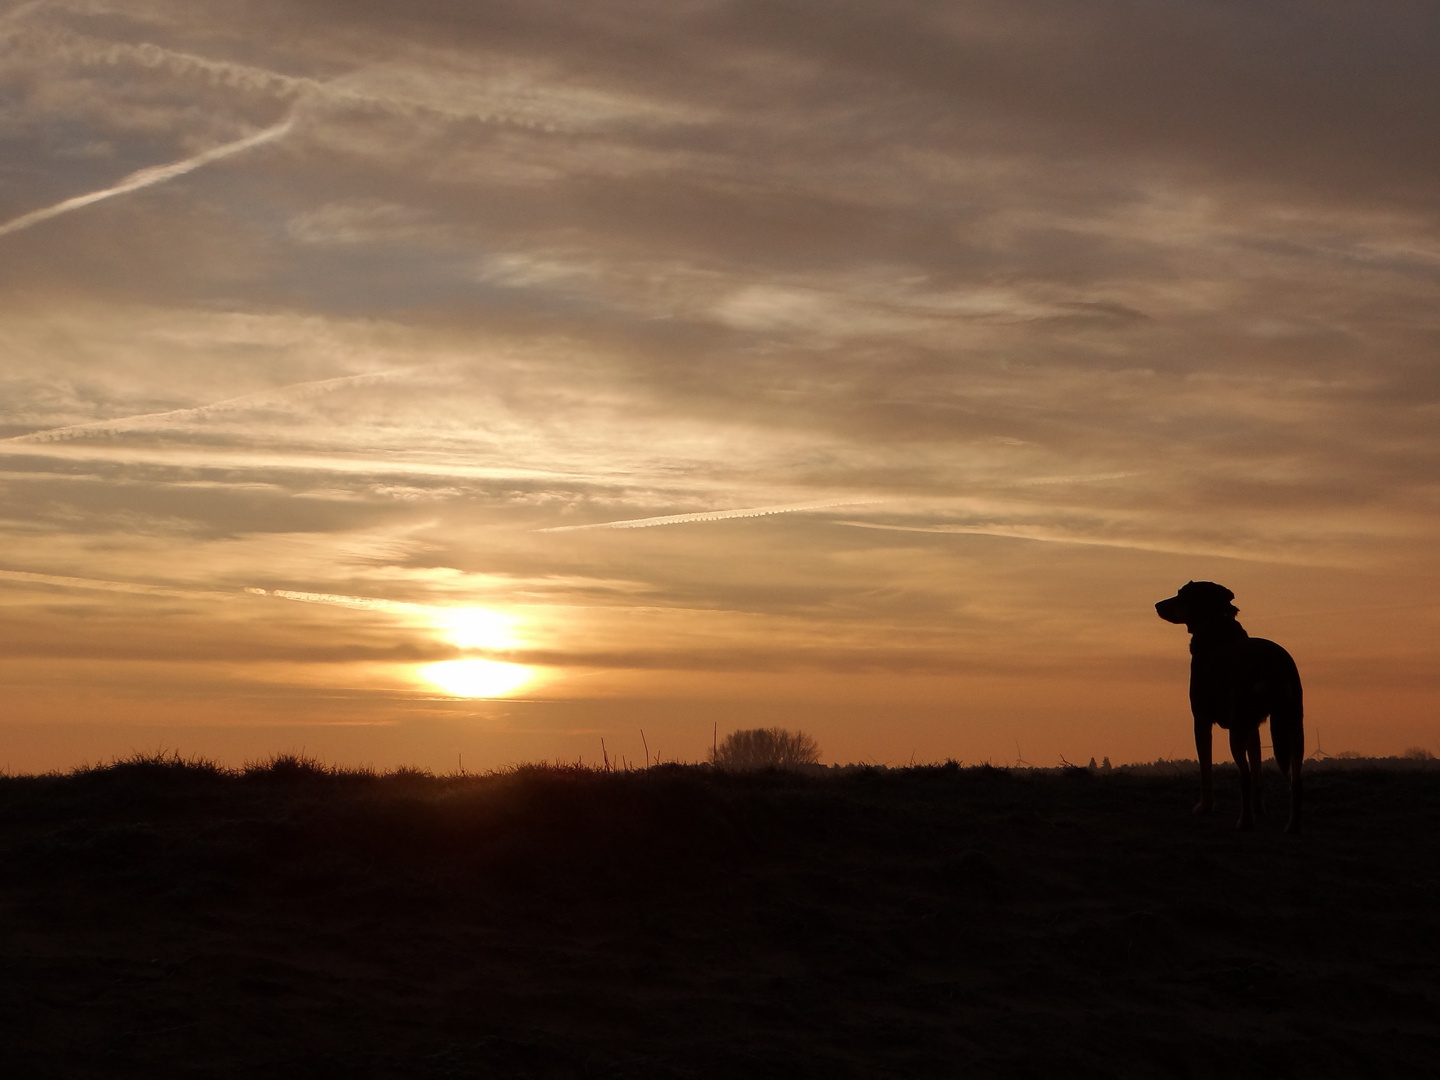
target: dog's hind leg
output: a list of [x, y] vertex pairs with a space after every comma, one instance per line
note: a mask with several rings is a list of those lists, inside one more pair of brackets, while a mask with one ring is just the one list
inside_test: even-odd
[[1210, 721], [1203, 721], [1196, 717], [1194, 727], [1195, 739], [1201, 779], [1201, 798], [1192, 811], [1197, 814], [1208, 814], [1213, 808], [1212, 763], [1212, 725]]
[[1249, 744], [1249, 732], [1238, 728], [1230, 728], [1229, 738], [1232, 755], [1239, 772], [1242, 801], [1241, 814], [1236, 827], [1243, 830], [1253, 829], [1253, 806], [1252, 775], [1247, 759], [1247, 752]]
[[1247, 757], [1250, 770], [1254, 813], [1257, 817], [1264, 816], [1263, 795], [1263, 779], [1261, 767], [1261, 757], [1262, 751], [1260, 734], [1258, 726], [1251, 732], [1246, 745]]

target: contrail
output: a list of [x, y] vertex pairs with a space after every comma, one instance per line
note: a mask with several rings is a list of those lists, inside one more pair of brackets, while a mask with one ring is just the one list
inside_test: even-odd
[[192, 599], [229, 600], [234, 598], [234, 594], [207, 590], [196, 590], [129, 582], [86, 578], [0, 569], [0, 580], [78, 589]]
[[1129, 471], [1107, 473], [1046, 476], [1017, 480], [1017, 485], [1023, 486], [1099, 482], [1141, 476], [1140, 472]]
[[[240, 598], [240, 592], [183, 588], [134, 582], [87, 578], [13, 570], [0, 569], [0, 583], [6, 582], [139, 595], [228, 602]], [[368, 597], [277, 589], [271, 590], [246, 586], [242, 593], [257, 596], [423, 617], [433, 619], [447, 610], [433, 606]]]
[[258, 596], [269, 596], [294, 601], [346, 607], [356, 609], [386, 611], [404, 614], [433, 616], [437, 609], [432, 606], [368, 597], [278, 589], [270, 590], [254, 587], [245, 587], [244, 592]]
[[[159, 465], [163, 467], [205, 468], [216, 467], [232, 471], [238, 470], [329, 472], [346, 475], [439, 477], [453, 479], [514, 480], [539, 480], [596, 483], [596, 472], [566, 472], [519, 466], [508, 467], [471, 465], [461, 462], [398, 460], [394, 458], [338, 456], [344, 451], [299, 453], [241, 450], [206, 451], [187, 448], [174, 451], [150, 446], [130, 446], [89, 443], [77, 440], [75, 444], [47, 443], [16, 444], [11, 440], [0, 440], [0, 455], [41, 456], [67, 460]], [[623, 478], [632, 474], [616, 473]]]
[[108, 198], [164, 182], [221, 159], [277, 139], [290, 131], [295, 122], [293, 114], [280, 123], [250, 136], [212, 148], [190, 158], [164, 165], [148, 167], [130, 174], [114, 186], [71, 198], [45, 208], [33, 211], [0, 225], [0, 236], [20, 231], [60, 215]]
[[[109, 592], [191, 599], [230, 601], [240, 598], [239, 592], [183, 588], [134, 582], [87, 578], [4, 569], [0, 569], [0, 581]], [[433, 617], [444, 609], [426, 605], [368, 597], [251, 587], [244, 587], [243, 594], [369, 610]]]
[[691, 523], [809, 511], [841, 506], [863, 505], [885, 501], [867, 499], [834, 501], [746, 508], [653, 517], [579, 525], [552, 527], [534, 530], [538, 532], [559, 532], [598, 529], [633, 529], [675, 524]]
[[890, 531], [959, 535], [984, 535], [1051, 543], [1097, 546], [1185, 555], [1229, 558], [1244, 561], [1318, 566], [1339, 565], [1334, 563], [1273, 556], [1233, 547], [1198, 544], [1192, 545], [1172, 544], [1135, 539], [1114, 539], [1073, 534], [1042, 526], [986, 524], [905, 525], [847, 520], [832, 522], [844, 526]]
[[0, 439], [4, 443], [48, 443], [94, 435], [149, 428], [159, 423], [201, 418], [217, 412], [232, 411], [300, 397], [316, 396], [341, 387], [363, 385], [386, 381], [412, 374], [427, 365], [346, 376], [300, 383], [232, 398], [199, 406], [63, 426]]

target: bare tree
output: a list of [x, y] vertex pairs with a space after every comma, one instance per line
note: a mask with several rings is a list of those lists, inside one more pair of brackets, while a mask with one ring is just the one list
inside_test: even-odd
[[712, 750], [711, 763], [718, 768], [738, 771], [772, 768], [794, 768], [819, 762], [820, 746], [813, 737], [803, 732], [790, 732], [778, 727], [743, 730], [732, 732]]

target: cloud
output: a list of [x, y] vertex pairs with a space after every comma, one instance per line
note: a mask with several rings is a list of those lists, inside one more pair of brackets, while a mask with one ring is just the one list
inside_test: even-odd
[[246, 587], [244, 591], [249, 594], [259, 596], [269, 596], [298, 602], [336, 606], [361, 610], [380, 611], [396, 614], [433, 616], [436, 609], [426, 606], [377, 598], [281, 589], [269, 590], [256, 587]]
[[413, 375], [419, 368], [409, 368], [344, 376], [306, 382], [241, 396], [200, 406], [57, 427], [10, 437], [0, 441], [15, 444], [37, 444], [58, 442], [89, 437], [114, 435], [122, 432], [151, 430], [182, 421], [203, 419], [221, 413], [262, 408], [313, 397], [340, 389], [381, 384]]
[[294, 127], [293, 117], [254, 134], [213, 148], [183, 160], [164, 165], [143, 168], [127, 176], [112, 186], [67, 199], [47, 207], [24, 214], [0, 225], [0, 236], [20, 231], [63, 214], [76, 210], [100, 201], [165, 182], [222, 159], [281, 138]]
[[581, 525], [554, 526], [536, 530], [540, 532], [568, 532], [598, 529], [634, 529], [676, 524], [683, 524], [768, 516], [779, 514], [807, 512], [840, 506], [855, 505], [877, 502], [884, 500], [833, 500], [820, 502], [697, 512]]
[[6, 26], [19, 22], [35, 11], [46, 6], [49, 0], [31, 0], [31, 2], [19, 4], [0, 15], [0, 26]]
[[0, 580], [24, 584], [33, 584], [72, 589], [215, 601], [234, 600], [234, 594], [213, 590], [200, 590], [133, 582], [108, 580], [0, 569]]
[[1133, 537], [1100, 536], [1071, 531], [1047, 525], [965, 524], [905, 525], [857, 521], [838, 521], [834, 523], [848, 527], [919, 533], [992, 536], [1040, 542], [1117, 548], [1179, 555], [1318, 566], [1335, 565], [1333, 562], [1275, 549], [1268, 544], [1256, 549], [1233, 544], [1208, 544], [1201, 542]]

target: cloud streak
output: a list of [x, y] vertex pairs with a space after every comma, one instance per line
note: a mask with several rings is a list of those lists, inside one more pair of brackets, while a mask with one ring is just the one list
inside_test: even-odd
[[295, 120], [293, 115], [279, 123], [249, 136], [215, 147], [189, 158], [163, 165], [144, 168], [130, 174], [113, 186], [70, 198], [44, 208], [29, 212], [0, 225], [0, 237], [27, 229], [43, 222], [101, 201], [163, 183], [212, 163], [279, 139], [294, 129]]
[[154, 428], [181, 421], [202, 419], [217, 414], [261, 407], [319, 396], [341, 389], [377, 385], [414, 375], [421, 368], [415, 367], [315, 380], [231, 398], [199, 406], [63, 426], [10, 437], [0, 441], [15, 444], [43, 444]]
[[226, 601], [235, 599], [237, 594], [210, 590], [189, 589], [140, 583], [0, 569], [0, 581], [94, 591], [165, 597]]
[[833, 522], [838, 525], [857, 528], [915, 533], [991, 536], [1038, 542], [1099, 547], [1255, 562], [1313, 566], [1341, 566], [1344, 561], [1328, 560], [1237, 545], [1211, 544], [1189, 541], [1161, 540], [1133, 537], [1101, 537], [1043, 525], [969, 524], [908, 525], [847, 520]]
[[860, 500], [838, 500], [745, 508], [717, 511], [698, 512], [568, 526], [554, 526], [534, 531], [551, 533], [609, 529], [638, 529], [669, 525], [697, 523], [815, 511], [842, 506], [865, 505], [889, 500], [864, 499]]
[[255, 587], [245, 587], [244, 592], [256, 596], [266, 596], [298, 602], [407, 615], [433, 617], [439, 609], [430, 606], [371, 597], [281, 589], [271, 590]]

